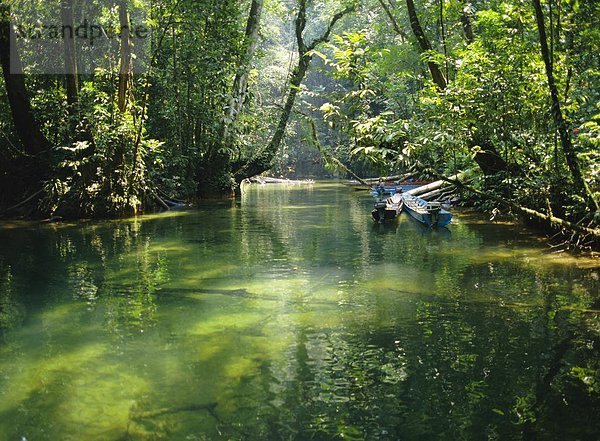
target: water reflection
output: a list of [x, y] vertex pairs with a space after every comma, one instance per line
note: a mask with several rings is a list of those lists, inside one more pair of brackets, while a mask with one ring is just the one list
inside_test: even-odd
[[471, 213], [459, 213], [448, 231], [426, 231], [404, 215], [392, 226], [373, 225], [369, 217], [371, 199], [330, 184], [308, 188], [257, 187], [245, 193], [240, 201], [200, 209], [126, 221], [53, 226], [25, 225], [0, 230], [0, 366], [0, 439], [326, 439], [596, 439], [600, 428], [593, 416], [599, 412], [599, 270], [594, 260], [544, 254], [543, 244], [520, 226], [487, 224]]

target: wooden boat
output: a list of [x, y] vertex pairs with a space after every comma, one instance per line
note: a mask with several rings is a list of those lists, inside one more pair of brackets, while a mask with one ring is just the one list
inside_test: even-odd
[[374, 194], [378, 195], [393, 194], [400, 191], [403, 187], [401, 185], [395, 182], [391, 182], [371, 183], [367, 181], [370, 185], [365, 185], [358, 181], [346, 181], [342, 184], [357, 191], [364, 190], [371, 190]]
[[397, 194], [399, 193], [393, 195], [385, 200], [380, 201], [376, 202], [373, 210], [372, 211], [372, 216], [375, 222], [382, 223], [394, 220], [400, 214], [402, 210], [403, 200], [401, 194]]
[[369, 190], [373, 187], [370, 185], [365, 185], [360, 182], [356, 180], [351, 180], [343, 182], [344, 185], [353, 189], [357, 191], [364, 190]]
[[292, 180], [285, 178], [278, 178], [263, 176], [258, 175], [247, 179], [248, 183], [256, 183], [261, 185], [272, 184], [300, 185], [310, 185], [315, 184], [315, 180]]
[[407, 181], [398, 182], [397, 186], [398, 185], [401, 186], [403, 192], [406, 192], [427, 185], [431, 184], [431, 181], [425, 181], [409, 180]]
[[452, 219], [452, 214], [448, 211], [443, 209], [440, 202], [428, 202], [418, 197], [405, 193], [400, 195], [403, 203], [403, 209], [411, 216], [418, 221], [428, 226], [444, 227], [450, 223]]
[[377, 187], [383, 186], [383, 190], [379, 193], [392, 195], [401, 191], [408, 191], [431, 183], [431, 181], [426, 181], [418, 180], [414, 178], [417, 173], [412, 172], [404, 175], [389, 176], [376, 178], [366, 178], [362, 180], [348, 180], [341, 182], [346, 186], [355, 190], [370, 190], [375, 193], [377, 193]]
[[404, 192], [415, 189], [421, 187], [430, 183], [430, 181], [412, 181], [410, 180], [408, 181], [382, 182], [372, 186], [372, 195], [381, 197], [385, 195], [391, 195]]
[[402, 187], [395, 185], [379, 185], [372, 187], [371, 194], [375, 197], [382, 198], [387, 195], [393, 195], [402, 192]]

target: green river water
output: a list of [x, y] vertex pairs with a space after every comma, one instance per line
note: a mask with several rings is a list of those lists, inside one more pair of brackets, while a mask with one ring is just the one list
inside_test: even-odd
[[238, 201], [124, 221], [53, 224], [0, 224], [0, 440], [384, 440], [598, 440], [600, 436], [600, 316], [598, 260], [550, 253], [544, 241], [519, 225], [487, 222], [481, 215], [458, 212], [448, 230], [426, 231], [404, 214], [393, 226], [374, 225], [370, 218], [371, 197], [331, 183], [306, 187], [265, 186], [248, 188]]

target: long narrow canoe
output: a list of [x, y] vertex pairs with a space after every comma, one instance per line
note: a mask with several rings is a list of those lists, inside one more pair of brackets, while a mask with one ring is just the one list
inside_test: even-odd
[[401, 212], [403, 203], [401, 194], [396, 193], [392, 196], [384, 201], [378, 201], [375, 205], [372, 211], [372, 216], [375, 222], [382, 223], [394, 220]]
[[411, 216], [418, 221], [428, 226], [444, 227], [450, 223], [452, 219], [452, 215], [449, 211], [442, 209], [440, 202], [428, 202], [423, 199], [405, 193], [401, 195], [404, 210]]
[[385, 195], [393, 195], [397, 193], [402, 193], [402, 186], [397, 184], [391, 183], [383, 183], [372, 187], [371, 195], [378, 197], [382, 197]]
[[415, 189], [430, 183], [430, 181], [415, 181], [411, 180], [405, 181], [394, 181], [372, 182], [368, 179], [369, 186], [355, 180], [343, 181], [344, 185], [355, 190], [370, 190], [376, 193], [378, 187], [382, 186], [385, 193], [392, 194], [402, 191], [407, 191]]

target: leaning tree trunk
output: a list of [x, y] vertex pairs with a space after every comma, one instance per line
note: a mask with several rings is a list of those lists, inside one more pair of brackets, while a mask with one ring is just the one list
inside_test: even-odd
[[258, 46], [260, 25], [263, 6], [263, 0], [253, 0], [248, 18], [245, 35], [246, 41], [246, 48], [240, 63], [239, 69], [235, 77], [226, 117], [223, 130], [223, 141], [228, 148], [231, 141], [230, 136], [230, 129], [242, 109], [247, 96], [248, 84], [248, 79], [252, 60]]
[[245, 37], [245, 48], [240, 58], [233, 84], [230, 97], [220, 129], [218, 142], [211, 146], [207, 155], [197, 168], [196, 173], [198, 187], [197, 192], [200, 197], [219, 197], [233, 194], [235, 185], [232, 175], [232, 165], [233, 145], [235, 140], [233, 127], [244, 106], [248, 93], [248, 80], [252, 63], [259, 41], [259, 33], [264, 0], [252, 0], [246, 26]]
[[473, 43], [474, 39], [473, 24], [473, 19], [471, 9], [471, 4], [465, 0], [463, 9], [461, 13], [461, 22], [465, 39], [468, 45]]
[[[417, 40], [420, 54], [422, 53], [433, 50], [432, 46], [423, 29], [420, 23], [413, 0], [406, 0], [407, 8], [411, 27], [413, 34]], [[447, 84], [447, 80], [437, 64], [431, 61], [427, 63], [432, 79], [440, 91], [446, 90]], [[386, 0], [379, 0], [379, 4], [381, 5], [390, 21], [396, 34], [404, 40], [406, 39], [406, 35], [400, 27], [399, 23], [392, 13], [390, 6], [386, 2]]]
[[284, 137], [286, 128], [301, 84], [308, 70], [309, 65], [313, 56], [305, 56], [300, 61], [298, 65], [294, 70], [290, 82], [290, 87], [283, 110], [282, 110], [277, 128], [267, 147], [259, 154], [246, 163], [243, 167], [236, 171], [235, 176], [236, 183], [239, 183], [245, 179], [262, 173], [270, 169], [272, 164], [273, 159]]
[[61, 14], [62, 24], [66, 29], [70, 29], [70, 33], [66, 33], [64, 40], [64, 63], [68, 110], [70, 115], [73, 116], [76, 114], [78, 101], [78, 76], [76, 60], [73, 9], [72, 0], [61, 0]]
[[395, 31], [398, 36], [402, 37], [402, 41], [406, 41], [407, 39], [406, 35], [399, 25], [398, 21], [391, 11], [390, 6], [386, 2], [386, 0], [378, 0], [380, 5], [381, 5], [389, 19]]
[[551, 56], [549, 51], [545, 26], [544, 15], [541, 7], [540, 0], [533, 0], [533, 4], [535, 11], [537, 25], [540, 38], [541, 53], [545, 65], [552, 104], [551, 110], [559, 135], [563, 152], [577, 192], [585, 197], [588, 206], [590, 210], [596, 211], [600, 210], [598, 203], [592, 194], [583, 177], [575, 150], [573, 146], [567, 122], [565, 120], [562, 112], [557, 88], [554, 77]]
[[121, 33], [121, 41], [120, 62], [118, 82], [118, 107], [120, 112], [125, 113], [127, 106], [127, 101], [130, 88], [130, 84], [132, 80], [132, 54], [129, 16], [125, 2], [121, 1], [119, 4], [119, 17]]
[[[413, 0], [406, 0], [408, 13], [411, 27], [414, 34], [418, 42], [421, 53], [427, 52], [432, 50], [432, 46], [420, 24], [416, 10], [415, 5]], [[437, 64], [429, 60], [428, 65], [433, 80], [439, 89], [440, 90], [445, 90], [447, 86], [447, 80]]]
[[[468, 146], [473, 149], [478, 148], [473, 158], [485, 175], [492, 175], [501, 171], [506, 171], [508, 168], [506, 161], [501, 157], [495, 148], [490, 142], [481, 139], [476, 133], [468, 142]], [[407, 6], [412, 30], [419, 44], [420, 53], [433, 50], [429, 41], [420, 24], [413, 0], [407, 0]], [[444, 91], [447, 87], [447, 81], [437, 64], [430, 62], [428, 64], [432, 79], [440, 91]], [[463, 21], [463, 27], [467, 44], [470, 44], [474, 39], [469, 13], [466, 5], [463, 16], [468, 22]], [[380, 0], [379, 3], [383, 7], [397, 34], [404, 37], [404, 35], [385, 0]]]
[[286, 128], [301, 84], [308, 70], [314, 56], [313, 51], [319, 45], [328, 41], [332, 31], [337, 22], [343, 17], [354, 10], [354, 6], [350, 6], [334, 15], [325, 31], [311, 43], [307, 45], [304, 39], [304, 33], [307, 21], [307, 0], [299, 0], [299, 8], [295, 23], [295, 30], [298, 49], [299, 61], [292, 74], [290, 81], [290, 86], [277, 128], [266, 148], [247, 161], [235, 171], [234, 176], [236, 183], [240, 183], [245, 179], [267, 171], [272, 167], [272, 163], [284, 137]]
[[24, 206], [24, 203], [14, 204], [24, 198], [27, 203], [31, 203], [38, 199], [42, 193], [40, 189], [42, 183], [47, 177], [50, 172], [46, 162], [50, 149], [50, 144], [44, 135], [34, 117], [26, 87], [20, 58], [16, 47], [11, 47], [11, 41], [15, 36], [10, 17], [10, 9], [3, 1], [0, 5], [0, 59], [8, 101], [14, 124], [15, 131], [22, 144], [22, 154], [15, 157], [10, 157], [0, 163], [0, 205], [5, 207], [13, 205], [12, 209]]

